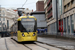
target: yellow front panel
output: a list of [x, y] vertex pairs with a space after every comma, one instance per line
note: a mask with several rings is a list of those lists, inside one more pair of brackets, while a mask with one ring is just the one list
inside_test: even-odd
[[[33, 36], [33, 34], [34, 32], [27, 32], [29, 33], [25, 32], [22, 32], [18, 31], [17, 34], [18, 32], [18, 42], [27, 41], [36, 41], [37, 39], [37, 33], [35, 32], [35, 36]], [[22, 33], [24, 33], [25, 36], [23, 38]]]
[[17, 21], [21, 21], [22, 18], [28, 18], [26, 17], [33, 18], [36, 20], [38, 20], [33, 16], [22, 16], [18, 18]]

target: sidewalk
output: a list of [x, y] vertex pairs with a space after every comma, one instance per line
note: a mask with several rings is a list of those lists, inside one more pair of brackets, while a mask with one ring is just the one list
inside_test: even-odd
[[75, 40], [75, 36], [73, 35], [66, 34], [66, 35], [61, 36], [61, 34], [55, 35], [57, 34], [48, 34], [50, 35], [46, 34], [38, 34], [39, 37], [47, 37], [56, 38], [69, 40]]
[[70, 49], [75, 50], [75, 41], [67, 40], [54, 38], [46, 37], [38, 37], [37, 41], [40, 42], [52, 45], [57, 47], [61, 47], [66, 49]]

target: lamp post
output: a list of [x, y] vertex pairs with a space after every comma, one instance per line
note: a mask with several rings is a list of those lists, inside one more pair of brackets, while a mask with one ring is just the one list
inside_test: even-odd
[[58, 7], [57, 3], [58, 5], [58, 0], [56, 0], [56, 29], [57, 31], [56, 38], [58, 34]]

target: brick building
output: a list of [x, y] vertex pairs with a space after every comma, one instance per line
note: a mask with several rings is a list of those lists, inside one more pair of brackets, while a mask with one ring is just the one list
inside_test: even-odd
[[44, 11], [44, 1], [38, 1], [36, 4], [36, 11]]

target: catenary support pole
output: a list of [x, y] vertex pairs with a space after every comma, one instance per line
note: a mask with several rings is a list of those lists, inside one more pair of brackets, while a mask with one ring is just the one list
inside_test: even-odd
[[56, 29], [57, 33], [56, 34], [56, 38], [58, 35], [58, 0], [56, 0]]

